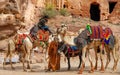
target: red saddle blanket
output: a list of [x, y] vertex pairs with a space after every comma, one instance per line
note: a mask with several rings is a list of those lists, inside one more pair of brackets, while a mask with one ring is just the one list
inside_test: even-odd
[[90, 35], [91, 39], [99, 39], [103, 38], [103, 30], [102, 26], [91, 26], [91, 28], [92, 34]]
[[40, 30], [36, 33], [38, 34], [39, 40], [44, 41], [48, 41], [49, 37], [49, 32], [50, 31]]
[[111, 29], [107, 27], [108, 28], [103, 29], [102, 26], [91, 26], [92, 35], [91, 33], [90, 38], [93, 39], [104, 39], [102, 38], [107, 39], [108, 39], [111, 34], [112, 34], [112, 30]]
[[22, 44], [24, 39], [27, 37], [27, 34], [19, 34], [16, 36], [17, 44]]
[[107, 29], [106, 27], [103, 31], [103, 35], [105, 39], [108, 39], [109, 38], [111, 34], [113, 34], [111, 29], [107, 27]]

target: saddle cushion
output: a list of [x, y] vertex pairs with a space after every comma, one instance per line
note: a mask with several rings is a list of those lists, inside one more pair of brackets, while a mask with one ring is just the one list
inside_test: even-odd
[[75, 46], [69, 46], [68, 51], [69, 52], [79, 51], [77, 50], [79, 49]]
[[112, 30], [110, 28], [106, 28], [103, 30], [103, 34], [104, 38], [108, 40], [108, 39], [112, 33]]
[[109, 44], [110, 40], [110, 36], [112, 35], [112, 30], [110, 28], [106, 28], [103, 30], [104, 42], [107, 44]]
[[18, 35], [17, 40], [17, 44], [22, 44], [24, 39], [27, 37], [27, 34], [18, 34], [17, 37]]
[[49, 37], [49, 32], [44, 30], [39, 30], [38, 33], [39, 40], [44, 41], [48, 41]]
[[71, 50], [77, 50], [79, 49], [75, 46], [70, 46]]

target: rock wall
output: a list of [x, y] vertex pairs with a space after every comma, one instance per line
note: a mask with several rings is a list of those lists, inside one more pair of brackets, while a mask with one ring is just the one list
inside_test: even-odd
[[[114, 13], [115, 14], [117, 13], [115, 13], [117, 9], [118, 11], [120, 6], [119, 5], [120, 0], [65, 0], [68, 2], [65, 2], [65, 4], [70, 12], [74, 15], [86, 17], [91, 18], [91, 12], [90, 11], [92, 6], [90, 5], [99, 5], [100, 15], [100, 20], [106, 20], [111, 18], [107, 18], [110, 16], [108, 15], [111, 15]], [[114, 2], [118, 3], [116, 4], [114, 9], [113, 12], [113, 13], [112, 13], [109, 13], [109, 9], [110, 11], [109, 7], [109, 5], [110, 7], [109, 2]], [[94, 16], [93, 14], [92, 16]], [[114, 17], [115, 15], [113, 15]]]
[[115, 24], [120, 24], [120, 0], [116, 5], [113, 11], [109, 16], [110, 23], [111, 22]]
[[[11, 28], [11, 31], [14, 32], [14, 31], [19, 29], [21, 25], [25, 25], [27, 26], [31, 25], [35, 23], [35, 21], [39, 21], [35, 19], [38, 19], [40, 16], [39, 17], [40, 13], [40, 8], [42, 8], [44, 3], [43, 4], [43, 0], [0, 0], [0, 23], [1, 21], [0, 26], [2, 28], [4, 28], [3, 31], [0, 31], [1, 34], [6, 35], [5, 34], [1, 32], [5, 31], [3, 32], [7, 31], [6, 27], [13, 26], [13, 31]], [[3, 38], [6, 38], [4, 37], [2, 37], [2, 35], [0, 36], [0, 40]], [[14, 29], [14, 27], [15, 27], [17, 28]], [[7, 33], [6, 36], [8, 35]], [[10, 33], [12, 34], [14, 33]]]
[[[18, 29], [22, 28], [21, 30], [25, 30], [28, 29], [28, 31], [31, 26], [29, 25], [34, 25], [38, 20], [40, 17], [40, 9], [44, 7], [44, 0], [0, 0], [0, 23], [1, 21], [0, 26], [0, 43], [3, 43], [4, 41], [4, 45], [0, 45], [0, 49], [1, 49], [7, 46], [6, 43], [7, 45], [6, 41], [7, 42], [6, 40], [14, 35]], [[26, 27], [26, 29], [22, 29], [24, 28], [22, 27]]]
[[[109, 15], [109, 8], [108, 1], [106, 0], [73, 0], [75, 1], [71, 0], [68, 0], [70, 4], [69, 3], [71, 12], [74, 12], [77, 11], [77, 13], [73, 13], [84, 17], [90, 17], [90, 12], [91, 4], [95, 4], [94, 5], [98, 4], [99, 5], [100, 13], [100, 20], [104, 20], [108, 18], [107, 16]], [[74, 11], [72, 11], [72, 10], [73, 10]]]

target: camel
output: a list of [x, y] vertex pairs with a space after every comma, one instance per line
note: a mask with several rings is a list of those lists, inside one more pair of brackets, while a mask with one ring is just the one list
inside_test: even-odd
[[11, 61], [12, 57], [12, 56], [15, 51], [15, 41], [11, 39], [8, 41], [8, 48], [5, 58], [4, 57], [3, 67], [5, 70], [5, 65], [6, 63], [5, 62], [7, 57], [9, 56], [10, 64], [11, 64], [11, 68], [14, 69], [13, 65], [12, 64], [12, 59]]
[[[8, 50], [4, 59], [3, 67], [5, 70], [5, 65], [6, 63], [5, 62], [7, 57], [10, 56], [10, 63], [13, 70], [14, 68], [12, 65], [11, 59], [14, 51], [15, 53], [17, 50], [17, 53], [20, 53], [21, 57], [20, 56], [20, 60], [22, 60], [23, 66], [23, 70], [26, 71], [27, 71], [28, 68], [29, 69], [32, 71], [32, 69], [30, 65], [31, 59], [31, 53], [33, 52], [33, 48], [36, 47], [37, 47], [41, 46], [40, 41], [42, 44], [42, 46], [45, 50], [47, 47], [44, 41], [41, 40], [41, 42], [39, 39], [33, 40], [32, 39], [30, 35], [29, 34], [29, 33], [24, 34], [26, 33], [22, 34], [24, 33], [17, 33], [14, 38], [10, 39], [8, 42]], [[19, 39], [19, 35], [25, 35], [24, 39], [22, 36], [22, 40], [20, 39], [21, 40], [17, 40]], [[26, 60], [27, 64], [27, 68], [26, 70], [25, 65], [26, 64], [24, 64]], [[21, 42], [21, 44], [17, 43], [20, 42]]]
[[[31, 54], [33, 52], [33, 48], [34, 46], [39, 46], [39, 42], [37, 42], [38, 40], [34, 40], [34, 42], [33, 42], [30, 40], [30, 37], [27, 36], [24, 40], [23, 44], [19, 45], [19, 47], [18, 50], [16, 50], [17, 48], [16, 48], [17, 42], [18, 40], [15, 39], [11, 39], [8, 41], [8, 50], [4, 59], [3, 67], [5, 69], [5, 65], [6, 64], [5, 62], [7, 57], [10, 56], [9, 60], [10, 59], [11, 68], [14, 69], [14, 67], [12, 66], [12, 61], [11, 61], [12, 55], [14, 54], [14, 52], [20, 53], [21, 56], [21, 59], [23, 64], [23, 69], [24, 71], [28, 71], [26, 70], [24, 62], [25, 63], [25, 60], [27, 61], [27, 67], [28, 69], [31, 69], [30, 62], [31, 61]], [[17, 38], [17, 35], [16, 38]], [[27, 60], [26, 59], [27, 59]]]
[[[118, 54], [117, 53], [119, 49], [118, 50], [119, 45], [118, 47], [118, 42], [116, 41], [118, 41], [116, 37], [110, 32], [112, 32], [110, 28], [105, 28], [104, 31], [109, 30], [110, 34], [109, 40], [110, 39], [109, 43], [107, 42], [108, 43], [107, 45], [104, 39], [106, 38], [101, 39], [97, 40], [99, 39], [95, 40], [93, 38], [92, 42], [91, 42], [87, 44], [87, 41], [85, 46], [84, 44], [86, 42], [84, 41], [87, 40], [89, 35], [88, 34], [88, 30], [86, 29], [80, 33], [78, 37], [77, 38], [77, 42], [76, 43], [78, 47], [81, 45], [82, 45], [82, 50], [81, 48], [82, 52], [82, 65], [78, 73], [81, 74], [82, 74], [82, 73], [84, 69], [85, 61], [85, 57], [87, 51], [89, 55], [89, 51], [91, 44], [93, 47], [95, 52], [95, 56], [96, 60], [95, 67], [93, 67], [92, 61], [90, 55], [89, 57], [88, 55], [91, 66], [91, 70], [90, 71], [91, 73], [94, 72], [94, 69], [97, 69], [97, 62], [98, 60], [97, 51], [99, 48], [100, 52], [101, 66], [100, 71], [104, 72], [108, 65], [110, 60], [110, 51], [112, 53], [114, 61], [113, 70], [116, 70], [117, 65], [119, 58]], [[103, 52], [102, 54], [103, 50], [105, 50], [107, 55], [107, 59], [106, 66], [104, 69], [103, 58]], [[112, 42], [112, 46], [111, 43], [110, 42]], [[83, 36], [84, 34], [84, 38]], [[82, 43], [83, 41], [84, 43]]]

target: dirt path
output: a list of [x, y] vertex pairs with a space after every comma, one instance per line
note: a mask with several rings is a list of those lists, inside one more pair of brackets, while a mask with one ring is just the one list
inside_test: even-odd
[[[73, 57], [75, 58], [71, 58], [71, 70], [69, 71], [67, 71], [67, 62], [64, 62], [62, 57], [61, 63], [61, 67], [60, 71], [54, 72], [45, 72], [43, 69], [43, 65], [45, 64], [42, 63], [32, 64], [33, 70], [35, 70], [35, 72], [23, 72], [22, 68], [22, 64], [20, 63], [14, 64], [15, 70], [11, 70], [10, 65], [6, 65], [6, 68], [8, 69], [4, 70], [2, 68], [2, 64], [0, 64], [0, 75], [79, 75], [77, 74], [78, 70], [77, 67], [79, 63], [78, 57]], [[119, 63], [117, 67], [118, 67], [116, 72], [112, 72], [112, 69], [111, 71], [113, 64], [113, 58], [105, 72], [103, 73], [99, 72], [100, 66], [100, 59], [99, 62], [98, 66], [99, 64], [98, 69], [98, 70], [93, 73], [88, 73], [88, 72], [90, 68], [89, 66], [89, 62], [87, 60], [85, 70], [82, 75], [90, 75], [88, 74], [95, 75], [102, 75], [100, 74], [105, 75], [120, 75], [120, 61]]]

